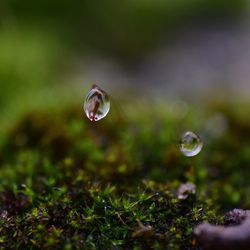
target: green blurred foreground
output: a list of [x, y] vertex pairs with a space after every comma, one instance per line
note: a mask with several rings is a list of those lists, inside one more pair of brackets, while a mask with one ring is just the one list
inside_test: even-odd
[[[31, 112], [20, 119], [1, 140], [0, 161], [0, 249], [7, 249], [200, 249], [192, 234], [194, 226], [205, 220], [214, 223], [223, 223], [223, 213], [235, 207], [250, 208], [250, 146], [248, 134], [250, 133], [250, 121], [245, 115], [248, 106], [216, 103], [206, 107], [202, 112], [190, 108], [184, 115], [181, 109], [173, 111], [159, 104], [146, 108], [126, 105], [126, 116], [114, 107], [105, 119], [97, 123], [92, 123], [86, 120], [81, 109], [70, 107], [52, 112], [44, 111]], [[193, 158], [186, 158], [179, 153], [178, 144], [180, 134], [187, 130], [195, 130], [203, 137], [204, 147], [201, 153]], [[181, 183], [191, 182], [196, 184], [196, 193], [188, 195], [187, 199], [181, 200], [177, 198], [177, 191]], [[217, 114], [224, 119], [224, 129], [218, 130], [222, 123], [211, 122]]]

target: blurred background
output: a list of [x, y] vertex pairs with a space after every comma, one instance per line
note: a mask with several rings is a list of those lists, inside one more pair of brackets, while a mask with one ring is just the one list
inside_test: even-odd
[[0, 129], [13, 123], [13, 118], [31, 109], [54, 107], [62, 108], [70, 103], [77, 103], [81, 105], [87, 91], [93, 83], [97, 84], [117, 99], [140, 101], [140, 98], [148, 99], [165, 100], [176, 98], [187, 100], [204, 100], [203, 97], [210, 98], [247, 99], [250, 93], [250, 31], [249, 0], [163, 0], [89, 1], [45, 0], [41, 1], [0, 0]]

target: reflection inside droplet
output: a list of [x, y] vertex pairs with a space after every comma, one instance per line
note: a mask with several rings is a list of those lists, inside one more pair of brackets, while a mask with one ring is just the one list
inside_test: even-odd
[[85, 100], [84, 105], [84, 110], [86, 114], [87, 117], [92, 121], [97, 121], [103, 118], [108, 114], [110, 107], [110, 103], [108, 95], [105, 91], [98, 87], [95, 84], [88, 94]]
[[180, 144], [180, 150], [182, 154], [188, 157], [196, 156], [201, 150], [203, 146], [203, 144], [199, 136], [194, 133], [190, 131], [186, 131], [182, 136]]

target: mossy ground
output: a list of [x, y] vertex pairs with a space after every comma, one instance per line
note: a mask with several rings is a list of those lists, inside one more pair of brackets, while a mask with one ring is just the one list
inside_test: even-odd
[[[72, 107], [56, 112], [41, 111], [27, 114], [9, 129], [8, 133], [1, 137], [0, 166], [0, 249], [200, 249], [193, 235], [193, 227], [206, 220], [212, 223], [223, 223], [223, 213], [235, 207], [240, 207], [245, 209], [250, 207], [250, 142], [250, 119], [244, 115], [244, 108], [232, 105], [210, 105], [202, 111], [191, 110], [184, 116], [181, 111], [167, 112], [161, 107], [154, 107], [137, 109], [129, 107], [126, 115], [115, 110], [103, 120], [97, 123], [92, 123], [86, 120], [81, 109]], [[179, 136], [187, 130], [198, 131], [203, 139], [205, 149], [195, 158], [186, 158], [179, 153], [178, 146]], [[221, 114], [227, 123], [222, 134], [212, 134], [204, 130], [212, 114]], [[184, 182], [194, 182], [197, 188], [196, 194], [190, 196], [185, 200], [179, 200], [176, 195], [179, 185]]]

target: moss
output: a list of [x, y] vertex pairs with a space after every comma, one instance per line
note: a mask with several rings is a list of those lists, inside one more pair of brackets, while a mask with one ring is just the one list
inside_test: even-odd
[[[194, 159], [187, 159], [180, 154], [177, 147], [178, 135], [175, 131], [184, 130], [183, 120], [170, 114], [155, 113], [155, 121], [143, 111], [140, 117], [131, 115], [126, 121], [114, 115], [98, 123], [94, 124], [82, 118], [81, 110], [74, 108], [52, 114], [44, 112], [27, 114], [7, 133], [3, 141], [0, 153], [0, 174], [1, 178], [0, 191], [0, 249], [175, 249], [200, 249], [193, 236], [193, 227], [204, 220], [214, 223], [223, 223], [223, 212], [234, 207], [250, 208], [250, 186], [248, 182], [249, 170], [249, 138], [239, 131], [248, 131], [250, 120], [243, 123], [236, 110], [229, 110], [211, 106], [207, 108], [208, 112], [222, 111], [229, 123], [224, 135], [205, 143], [204, 151]], [[189, 181], [196, 183], [197, 191], [184, 200], [177, 199], [177, 191], [181, 183]], [[186, 127], [194, 122], [187, 122]]]

